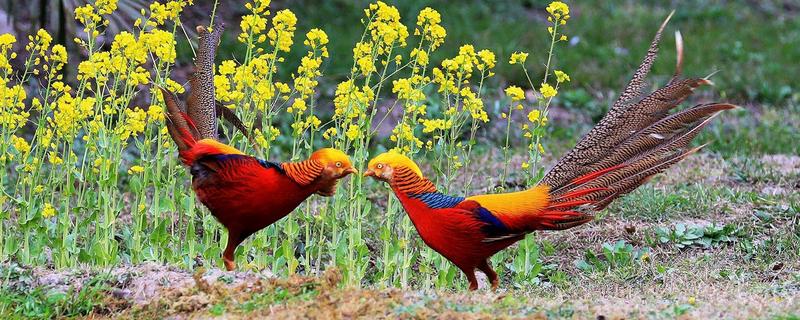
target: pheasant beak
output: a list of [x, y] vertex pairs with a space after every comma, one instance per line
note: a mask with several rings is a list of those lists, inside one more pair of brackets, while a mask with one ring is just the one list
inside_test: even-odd
[[369, 169], [365, 172], [364, 172], [363, 176], [366, 177], [373, 177], [375, 176], [375, 172], [371, 169]]
[[353, 174], [357, 174], [358, 172], [358, 170], [356, 168], [350, 167], [346, 169], [342, 172], [346, 175]]

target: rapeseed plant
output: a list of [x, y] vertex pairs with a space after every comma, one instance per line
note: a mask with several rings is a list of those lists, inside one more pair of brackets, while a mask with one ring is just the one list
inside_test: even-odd
[[[128, 31], [108, 36], [109, 46], [104, 50], [99, 40], [117, 8], [116, 0], [105, 0], [75, 8], [74, 16], [86, 35], [73, 40], [86, 53], [72, 79], [64, 79], [68, 53], [43, 29], [30, 36], [21, 55], [25, 57], [20, 71], [12, 67], [17, 39], [11, 34], [0, 34], [0, 169], [0, 259], [14, 258], [23, 263], [71, 267], [83, 262], [102, 266], [155, 260], [192, 267], [196, 257], [217, 261], [222, 250], [215, 241], [225, 233], [210, 214], [200, 211], [184, 182], [186, 173], [179, 165], [163, 122], [165, 106], [157, 87], [181, 94], [185, 88], [171, 76], [177, 58], [175, 38], [185, 36], [180, 15], [193, 1], [179, 0], [151, 3]], [[403, 25], [398, 8], [378, 0], [364, 10], [362, 37], [353, 46], [353, 63], [348, 77], [336, 85], [332, 108], [318, 102], [318, 88], [328, 54], [329, 35], [319, 27], [307, 31], [302, 42], [306, 51], [289, 79], [278, 79], [278, 70], [285, 67], [287, 54], [302, 41], [295, 38], [299, 19], [289, 8], [271, 13], [269, 0], [247, 1], [236, 39], [243, 48], [241, 55], [218, 63], [213, 81], [217, 101], [234, 111], [252, 131], [252, 143], [236, 130], [223, 133], [240, 150], [260, 152], [266, 158], [280, 150], [276, 143], [288, 140], [292, 161], [307, 156], [316, 148], [328, 145], [350, 153], [355, 166], [361, 168], [375, 151], [377, 128], [398, 114], [385, 146], [412, 157], [431, 157], [436, 181], [444, 192], [458, 194], [472, 189], [469, 175], [462, 186], [454, 182], [469, 166], [481, 127], [496, 116], [506, 121], [504, 159], [510, 157], [510, 137], [520, 130], [528, 146], [528, 160], [523, 165], [527, 181], [534, 181], [543, 174], [538, 164], [542, 154], [548, 107], [569, 76], [551, 65], [557, 43], [567, 40], [562, 30], [569, 17], [569, 8], [558, 0], [547, 7], [551, 40], [543, 80], [527, 84], [535, 100], [529, 103], [523, 88], [511, 85], [504, 90], [510, 101], [505, 113], [495, 115], [486, 110], [487, 80], [493, 77], [498, 57], [491, 51], [464, 44], [453, 57], [436, 62], [430, 58], [448, 37], [440, 13], [429, 7], [420, 11], [413, 26]], [[386, 213], [373, 207], [362, 176], [353, 176], [333, 199], [312, 201], [302, 207], [303, 214], [290, 216], [252, 237], [239, 252], [248, 267], [269, 268], [278, 274], [316, 273], [330, 265], [339, 266], [349, 284], [449, 286], [458, 270], [422, 244], [394, 198], [388, 197]], [[519, 248], [531, 253], [516, 256], [514, 264], [531, 271], [538, 258], [536, 242], [524, 241]], [[508, 60], [526, 70], [527, 53], [516, 52]], [[528, 115], [525, 124], [512, 124], [515, 112]], [[373, 230], [379, 241], [373, 251], [366, 243]], [[411, 276], [415, 267], [422, 276], [418, 283]], [[25, 90], [33, 77], [39, 87]], [[508, 178], [506, 167], [500, 181]], [[150, 101], [136, 106], [133, 101]]]

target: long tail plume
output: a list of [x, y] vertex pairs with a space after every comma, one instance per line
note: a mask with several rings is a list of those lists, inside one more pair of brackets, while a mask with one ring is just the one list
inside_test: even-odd
[[196, 127], [188, 114], [185, 113], [185, 109], [180, 103], [174, 95], [164, 88], [160, 88], [164, 100], [167, 108], [166, 114], [167, 116], [166, 123], [168, 132], [180, 151], [185, 151], [192, 148], [200, 137]]
[[588, 133], [546, 174], [541, 183], [550, 186], [550, 207], [546, 210], [554, 218], [547, 221], [546, 229], [564, 229], [591, 220], [588, 212], [602, 209], [618, 197], [635, 189], [653, 176], [697, 151], [703, 147], [689, 148], [691, 141], [719, 112], [736, 107], [730, 104], [716, 103], [699, 105], [673, 114], [668, 113], [683, 101], [699, 86], [711, 84], [706, 78], [681, 78], [683, 58], [683, 42], [680, 33], [676, 32], [677, 61], [675, 74], [666, 85], [643, 97], [642, 92], [644, 81], [656, 58], [662, 33], [672, 14], [670, 14], [660, 26], [644, 58], [626, 87], [601, 121]]
[[214, 61], [216, 54], [216, 50], [219, 43], [224, 26], [220, 23], [216, 23], [210, 31], [205, 26], [198, 26], [197, 31], [199, 35], [199, 39], [198, 52], [195, 61], [195, 67], [194, 74], [190, 77], [191, 92], [187, 100], [187, 113], [191, 119], [193, 119], [202, 138], [208, 138], [217, 139], [217, 121], [215, 91], [213, 79], [214, 77]]

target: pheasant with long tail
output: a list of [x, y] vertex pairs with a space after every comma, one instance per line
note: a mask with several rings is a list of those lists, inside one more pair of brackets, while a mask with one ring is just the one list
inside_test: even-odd
[[628, 85], [603, 119], [578, 142], [576, 146], [557, 162], [535, 187], [519, 192], [462, 197], [440, 194], [433, 183], [424, 177], [418, 166], [409, 158], [398, 153], [390, 152], [379, 155], [370, 161], [365, 175], [388, 183], [406, 211], [424, 242], [457, 266], [467, 276], [470, 291], [478, 288], [475, 272], [476, 268], [486, 274], [493, 288], [498, 287], [498, 277], [488, 261], [492, 255], [522, 239], [529, 233], [539, 230], [563, 230], [578, 226], [593, 220], [592, 213], [603, 209], [617, 198], [637, 188], [651, 177], [699, 150], [688, 146], [694, 137], [721, 111], [734, 108], [733, 105], [721, 103], [702, 104], [673, 114], [668, 113], [691, 94], [695, 88], [711, 82], [704, 78], [681, 79], [682, 59], [682, 42], [680, 34], [676, 33], [678, 55], [675, 75], [665, 86], [641, 98], [644, 81], [656, 57], [661, 35], [668, 21], [669, 16], [658, 30], [645, 57]]
[[348, 156], [339, 150], [327, 148], [314, 151], [307, 160], [291, 163], [275, 163], [255, 158], [217, 140], [217, 118], [221, 117], [231, 122], [247, 136], [247, 131], [238, 118], [230, 109], [223, 107], [215, 100], [213, 83], [215, 54], [222, 30], [222, 25], [216, 25], [210, 33], [206, 27], [198, 26], [199, 40], [199, 49], [195, 62], [195, 71], [190, 80], [191, 92], [184, 107], [169, 91], [161, 89], [167, 109], [167, 128], [178, 148], [181, 161], [190, 168], [193, 188], [199, 199], [228, 231], [227, 244], [222, 256], [227, 270], [235, 269], [234, 255], [236, 247], [249, 236], [284, 217], [314, 193], [324, 196], [331, 196], [335, 193], [338, 180], [358, 171], [353, 168]]

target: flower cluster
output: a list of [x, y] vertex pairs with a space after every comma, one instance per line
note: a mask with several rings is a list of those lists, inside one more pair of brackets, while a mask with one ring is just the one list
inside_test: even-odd
[[417, 27], [415, 30], [415, 35], [422, 36], [424, 41], [429, 41], [431, 50], [434, 50], [442, 44], [447, 34], [445, 28], [441, 26], [441, 16], [437, 10], [426, 7], [419, 14], [417, 18]]
[[[183, 10], [185, 6], [194, 4], [192, 0], [172, 0], [163, 4], [155, 0], [150, 6], [150, 17], [145, 23], [146, 26], [153, 27], [163, 26], [167, 21], [172, 21], [179, 24], [180, 22], [180, 14]], [[141, 20], [137, 20], [135, 24], [137, 26], [141, 25]], [[140, 15], [145, 16], [144, 8]]]
[[307, 33], [305, 43], [309, 48], [307, 55], [302, 58], [297, 70], [296, 76], [294, 80], [294, 88], [300, 96], [299, 98], [302, 100], [308, 99], [313, 93], [318, 83], [317, 78], [321, 75], [320, 68], [323, 62], [322, 58], [328, 56], [327, 47], [328, 40], [327, 35], [324, 31], [317, 29], [313, 29]]
[[46, 219], [50, 218], [56, 215], [56, 211], [54, 207], [49, 203], [45, 203], [41, 213], [42, 217]]
[[543, 98], [545, 98], [545, 99], [554, 97], [557, 93], [557, 90], [550, 85], [546, 83], [542, 83], [540, 88], [539, 89], [540, 92]]
[[567, 23], [566, 22], [570, 17], [569, 13], [570, 13], [569, 7], [564, 3], [560, 1], [552, 1], [545, 10], [549, 13], [548, 21], [563, 25]]
[[368, 76], [372, 73], [377, 71], [376, 62], [380, 61], [384, 66], [388, 64], [389, 58], [395, 47], [404, 47], [406, 44], [406, 40], [409, 35], [407, 27], [400, 22], [400, 14], [396, 7], [388, 5], [381, 1], [370, 4], [369, 8], [365, 10], [365, 14], [368, 19], [366, 24], [368, 37], [356, 44], [353, 49], [354, 65], [352, 71], [353, 75], [359, 71], [361, 75]]
[[[254, 0], [245, 4], [249, 14], [243, 16], [240, 24], [241, 32], [238, 36], [238, 40], [247, 46], [242, 60], [224, 60], [218, 67], [214, 78], [215, 94], [217, 99], [240, 112], [244, 122], [267, 128], [257, 133], [255, 139], [256, 144], [267, 151], [279, 134], [272, 121], [284, 107], [296, 119], [291, 125], [295, 137], [300, 136], [306, 129], [319, 126], [322, 122], [313, 115], [313, 93], [318, 84], [323, 58], [328, 57], [327, 45], [328, 37], [322, 30], [314, 29], [307, 33], [304, 43], [309, 49], [309, 53], [302, 58], [296, 72], [292, 74], [292, 82], [282, 82], [275, 79], [280, 63], [284, 62], [283, 54], [289, 53], [293, 44], [298, 20], [295, 14], [287, 9], [278, 11], [270, 18], [270, 0]], [[256, 124], [257, 119], [261, 119], [261, 124]]]
[[[420, 123], [431, 120], [422, 118], [427, 115], [426, 95], [424, 89], [432, 80], [430, 76], [426, 75], [427, 67], [430, 61], [429, 55], [443, 44], [446, 36], [446, 30], [441, 25], [441, 16], [438, 11], [431, 8], [424, 8], [418, 15], [414, 35], [419, 37], [419, 44], [411, 50], [409, 63], [401, 67], [411, 66], [411, 75], [406, 78], [402, 78], [392, 81], [392, 91], [402, 103], [403, 109], [403, 115], [396, 125], [390, 138], [395, 144], [395, 150], [411, 156], [423, 147], [423, 143], [415, 134]], [[396, 65], [401, 66], [402, 56], [398, 55], [395, 59]], [[428, 141], [428, 146], [432, 145], [432, 141]], [[422, 129], [423, 133], [429, 133]]]
[[485, 111], [483, 102], [477, 94], [469, 87], [465, 87], [461, 89], [460, 94], [462, 99], [463, 109], [467, 111], [474, 120], [478, 120], [483, 122], [487, 122], [489, 121], [487, 112]]
[[334, 117], [337, 118], [354, 119], [363, 116], [366, 109], [370, 102], [374, 99], [375, 95], [374, 91], [368, 86], [358, 87], [353, 80], [348, 80], [339, 84], [335, 92], [334, 103]]
[[139, 40], [142, 46], [149, 52], [155, 55], [160, 61], [169, 63], [171, 64], [175, 62], [176, 55], [175, 48], [175, 41], [172, 33], [162, 30], [156, 29], [141, 35]]
[[273, 19], [273, 28], [268, 31], [267, 35], [270, 40], [270, 44], [278, 50], [280, 51], [289, 52], [290, 48], [293, 43], [293, 38], [296, 28], [297, 18], [290, 10], [285, 9], [276, 13], [276, 15]]
[[[413, 127], [407, 123], [401, 122], [394, 128], [390, 137], [390, 140], [396, 143], [400, 140], [409, 142], [413, 144], [417, 149], [422, 148], [423, 143], [414, 133]], [[400, 152], [407, 153], [411, 152], [411, 146], [407, 145], [396, 151]]]
[[407, 100], [411, 102], [419, 102], [425, 100], [425, 95], [420, 85], [426, 82], [427, 78], [418, 75], [410, 78], [405, 78], [392, 81], [393, 85], [392, 92], [397, 94], [397, 97], [400, 99]]
[[443, 131], [447, 130], [451, 128], [453, 124], [452, 120], [436, 119], [424, 119], [421, 120], [423, 127], [423, 133], [433, 133], [438, 130]]
[[505, 91], [506, 95], [513, 101], [519, 101], [524, 99], [525, 98], [524, 93], [524, 91], [520, 88], [516, 86], [509, 86]]
[[548, 31], [552, 36], [552, 37], [558, 41], [566, 41], [568, 37], [564, 34], [558, 32], [558, 27], [565, 25], [567, 21], [570, 17], [569, 12], [569, 7], [564, 3], [560, 1], [552, 1], [545, 10], [549, 13], [548, 21], [554, 25], [548, 27]]
[[513, 65], [516, 64], [524, 65], [527, 59], [528, 55], [528, 53], [524, 52], [514, 52], [511, 56], [508, 63]]
[[13, 45], [16, 41], [16, 38], [10, 34], [7, 33], [0, 35], [0, 72], [7, 75], [13, 71], [9, 60], [16, 58], [16, 53], [11, 51]]
[[76, 99], [68, 93], [61, 96], [56, 100], [52, 118], [51, 124], [58, 136], [70, 139], [74, 138], [78, 133], [83, 121], [93, 115], [94, 106], [96, 99], [89, 97], [82, 99]]
[[571, 80], [569, 76], [564, 72], [560, 70], [555, 70], [554, 73], [555, 77], [556, 75], [557, 83], [569, 82]]
[[398, 10], [395, 6], [390, 6], [381, 1], [377, 1], [377, 3], [370, 4], [369, 8], [365, 10], [365, 14], [370, 20], [367, 29], [371, 36], [373, 43], [376, 47], [376, 51], [378, 55], [383, 55], [390, 51], [395, 46], [405, 46], [407, 38], [409, 34], [406, 26], [400, 22], [400, 15]]
[[11, 141], [14, 147], [17, 151], [18, 152], [23, 155], [23, 156], [27, 154], [31, 151], [31, 147], [30, 144], [23, 138], [15, 136], [17, 135], [12, 135], [11, 137]]
[[25, 125], [30, 114], [26, 110], [24, 103], [27, 95], [22, 85], [18, 84], [14, 85], [10, 85], [9, 80], [4, 78], [0, 78], [0, 127], [11, 132], [13, 132]]

